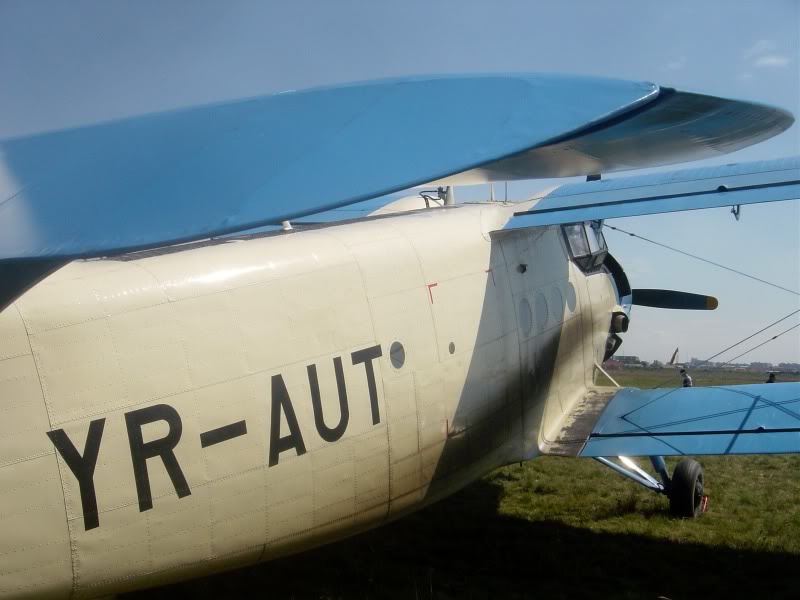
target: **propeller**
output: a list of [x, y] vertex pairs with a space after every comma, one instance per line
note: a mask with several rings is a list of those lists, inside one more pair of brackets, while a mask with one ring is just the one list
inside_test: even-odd
[[610, 328], [606, 343], [605, 353], [603, 362], [611, 358], [621, 345], [623, 340], [618, 334], [627, 332], [629, 323], [629, 310], [631, 305], [648, 306], [647, 307], [686, 310], [715, 310], [718, 306], [718, 300], [711, 296], [671, 290], [657, 289], [632, 289], [624, 270], [611, 253], [607, 253], [603, 263], [610, 273], [614, 281], [619, 306], [613, 310]]
[[631, 303], [635, 305], [669, 309], [690, 310], [715, 310], [718, 306], [718, 300], [711, 296], [703, 295], [671, 290], [655, 289], [633, 289]]

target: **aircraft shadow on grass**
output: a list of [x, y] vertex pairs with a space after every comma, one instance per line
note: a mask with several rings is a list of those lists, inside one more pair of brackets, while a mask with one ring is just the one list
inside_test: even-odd
[[796, 554], [737, 550], [646, 538], [639, 535], [599, 533], [554, 522], [534, 522], [497, 514], [502, 486], [484, 479], [433, 506], [378, 529], [303, 554], [181, 584], [130, 594], [126, 598], [196, 597], [208, 598], [253, 596], [281, 599], [348, 599], [563, 598], [693, 598], [740, 597], [755, 593], [758, 597], [785, 598], [796, 597]]

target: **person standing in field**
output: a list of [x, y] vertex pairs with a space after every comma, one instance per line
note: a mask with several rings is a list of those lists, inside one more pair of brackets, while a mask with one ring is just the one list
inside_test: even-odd
[[770, 372], [768, 378], [768, 380], [764, 383], [775, 383], [776, 381], [776, 373], [774, 372]]
[[685, 387], [693, 387], [693, 382], [691, 377], [690, 377], [685, 369], [681, 369], [680, 372], [683, 378], [683, 381], [682, 386]]

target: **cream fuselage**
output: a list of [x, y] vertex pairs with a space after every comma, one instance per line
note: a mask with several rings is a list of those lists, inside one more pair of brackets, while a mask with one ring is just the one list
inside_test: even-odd
[[493, 203], [433, 209], [310, 230], [224, 240], [113, 259], [74, 262], [35, 287], [0, 314], [0, 590], [6, 596], [97, 596], [161, 583], [295, 552], [372, 527], [441, 498], [499, 466], [534, 457], [593, 380], [595, 362], [602, 360], [615, 294], [610, 278], [604, 271], [587, 277], [570, 262], [558, 227], [499, 232], [517, 207]]

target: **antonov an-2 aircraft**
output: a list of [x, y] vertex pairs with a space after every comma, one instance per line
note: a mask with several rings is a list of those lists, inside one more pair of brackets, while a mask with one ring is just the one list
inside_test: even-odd
[[[669, 475], [662, 456], [800, 451], [800, 384], [645, 390], [596, 385], [596, 376], [628, 328], [630, 304], [689, 309], [713, 309], [717, 300], [700, 294], [632, 288], [601, 233], [606, 218], [800, 198], [800, 162], [797, 158], [607, 179], [607, 173], [727, 154], [785, 131], [794, 120], [785, 110], [633, 82], [565, 76], [519, 75], [408, 78], [292, 92], [1, 141], [0, 248], [0, 590], [5, 597], [95, 597], [165, 583], [298, 552], [385, 523], [442, 498], [498, 467], [545, 454], [599, 458], [623, 474], [668, 496], [673, 513], [691, 517], [701, 512], [704, 473], [697, 462], [686, 459]], [[454, 203], [451, 185], [600, 173], [522, 203]], [[371, 216], [337, 221], [313, 215], [428, 183], [447, 189], [440, 194], [394, 201]], [[658, 479], [630, 461], [631, 456], [650, 457]], [[246, 231], [283, 223], [275, 231]]]

